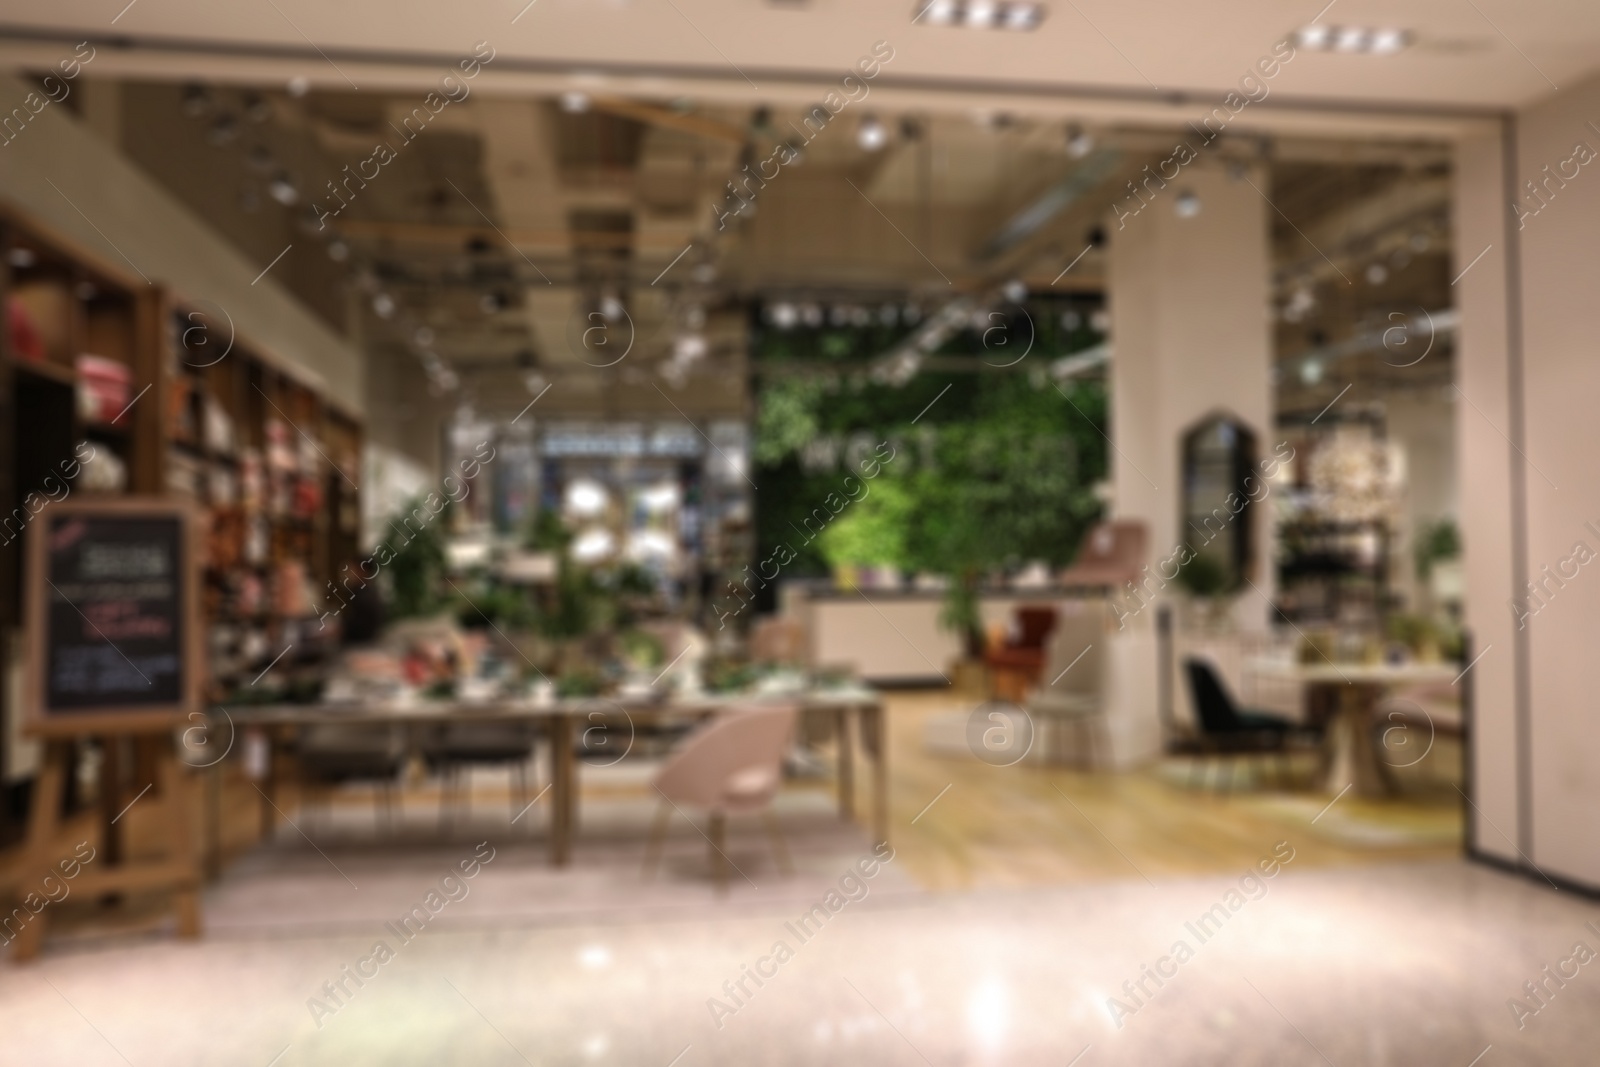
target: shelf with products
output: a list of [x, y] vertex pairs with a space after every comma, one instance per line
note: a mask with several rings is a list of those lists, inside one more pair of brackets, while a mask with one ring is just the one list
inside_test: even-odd
[[[26, 610], [21, 558], [31, 519], [55, 500], [159, 492], [162, 472], [161, 409], [152, 397], [162, 372], [156, 327], [164, 294], [158, 287], [19, 212], [0, 207], [0, 304], [6, 319], [0, 335], [0, 530], [0, 648], [17, 648], [16, 633]], [[0, 678], [0, 777], [7, 785], [0, 797], [0, 845], [6, 840], [30, 772], [24, 747], [13, 745], [21, 709], [14, 704], [12, 678]], [[9, 658], [0, 663], [0, 673], [21, 669]]]
[[323, 587], [340, 561], [355, 552], [358, 527], [344, 521], [347, 511], [359, 519], [359, 464], [362, 425], [245, 338], [238, 336], [224, 316], [178, 303], [168, 319], [170, 367], [168, 452], [172, 490], [189, 496], [205, 507], [210, 517], [204, 599], [209, 624], [213, 686], [218, 698], [250, 682], [289, 645], [297, 648], [262, 686], [286, 682], [296, 669], [313, 671], [333, 631], [319, 625]]

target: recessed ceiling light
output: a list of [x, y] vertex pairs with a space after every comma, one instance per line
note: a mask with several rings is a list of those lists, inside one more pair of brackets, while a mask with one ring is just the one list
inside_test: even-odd
[[1037, 6], [1030, 4], [1013, 4], [1008, 6], [1005, 12], [1004, 20], [1005, 28], [1019, 30], [1030, 30], [1036, 27], [1040, 19], [1041, 11]]
[[1365, 50], [1369, 39], [1368, 31], [1358, 27], [1342, 27], [1334, 34], [1334, 50], [1342, 52], [1360, 52]]
[[1370, 46], [1370, 51], [1375, 54], [1392, 54], [1403, 50], [1409, 42], [1409, 35], [1404, 31], [1396, 29], [1379, 29], [1372, 34]]
[[925, 20], [934, 25], [963, 25], [971, 28], [1028, 31], [1036, 29], [1042, 21], [1045, 14], [1045, 7], [1034, 0], [926, 0], [913, 9], [913, 23]]
[[1175, 210], [1180, 218], [1193, 218], [1201, 211], [1201, 201], [1197, 194], [1192, 191], [1186, 190], [1178, 195], [1175, 202]]
[[588, 110], [590, 103], [588, 95], [580, 91], [569, 91], [562, 94], [560, 101], [562, 109], [569, 113], [581, 113]]
[[1312, 51], [1333, 51], [1350, 54], [1392, 55], [1405, 49], [1413, 41], [1410, 31], [1396, 28], [1342, 27], [1311, 24], [1299, 29], [1294, 35], [1297, 46]]

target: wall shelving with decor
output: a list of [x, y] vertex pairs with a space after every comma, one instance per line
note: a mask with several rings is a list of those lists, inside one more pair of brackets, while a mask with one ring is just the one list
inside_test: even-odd
[[[207, 519], [204, 603], [210, 649], [207, 693], [214, 699], [251, 678], [288, 644], [299, 646], [283, 663], [316, 662], [333, 631], [316, 628], [325, 585], [355, 552], [358, 537], [361, 422], [329, 400], [314, 380], [234, 333], [225, 311], [203, 301], [189, 302], [123, 266], [105, 261], [26, 216], [0, 209], [0, 303], [7, 319], [0, 337], [0, 672], [0, 848], [17, 835], [32, 773], [32, 747], [22, 739], [14, 680], [21, 668], [22, 546], [29, 520], [56, 500], [83, 495], [148, 495], [187, 498], [203, 506]], [[117, 755], [109, 750], [100, 758], [102, 810], [119, 797]]]

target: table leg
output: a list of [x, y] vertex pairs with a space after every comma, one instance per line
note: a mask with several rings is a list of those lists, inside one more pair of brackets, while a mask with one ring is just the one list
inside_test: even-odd
[[1323, 785], [1328, 792], [1339, 794], [1348, 788], [1359, 797], [1381, 797], [1393, 795], [1395, 786], [1378, 757], [1372, 737], [1373, 709], [1382, 692], [1381, 688], [1351, 684], [1341, 688], [1339, 710], [1328, 726], [1329, 768]]
[[873, 784], [872, 817], [874, 843], [887, 843], [889, 820], [886, 717], [884, 707], [878, 705], [861, 708], [861, 718], [863, 743], [873, 764]]
[[572, 724], [571, 717], [563, 712], [550, 716], [550, 780], [552, 796], [550, 838], [550, 861], [553, 866], [563, 866], [569, 863], [575, 804], [575, 784]]
[[205, 808], [205, 830], [202, 861], [202, 871], [206, 881], [215, 881], [220, 877], [222, 854], [222, 825], [223, 761], [219, 761], [199, 771], [203, 778], [206, 799]]
[[288, 757], [283, 750], [282, 731], [269, 726], [265, 732], [267, 747], [266, 774], [263, 786], [258, 788], [262, 801], [260, 807], [260, 838], [269, 842], [275, 835], [282, 792], [281, 786]]
[[841, 708], [836, 711], [837, 781], [840, 817], [844, 820], [854, 820], [854, 739], [851, 727], [855, 709]]

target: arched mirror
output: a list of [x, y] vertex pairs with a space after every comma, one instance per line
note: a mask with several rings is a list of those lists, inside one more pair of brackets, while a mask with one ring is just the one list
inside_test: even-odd
[[1255, 462], [1255, 434], [1242, 422], [1221, 412], [1208, 416], [1185, 433], [1182, 440], [1182, 498], [1180, 504], [1182, 532], [1207, 574], [1205, 584], [1220, 592], [1233, 591], [1253, 572], [1252, 503], [1247, 482]]

